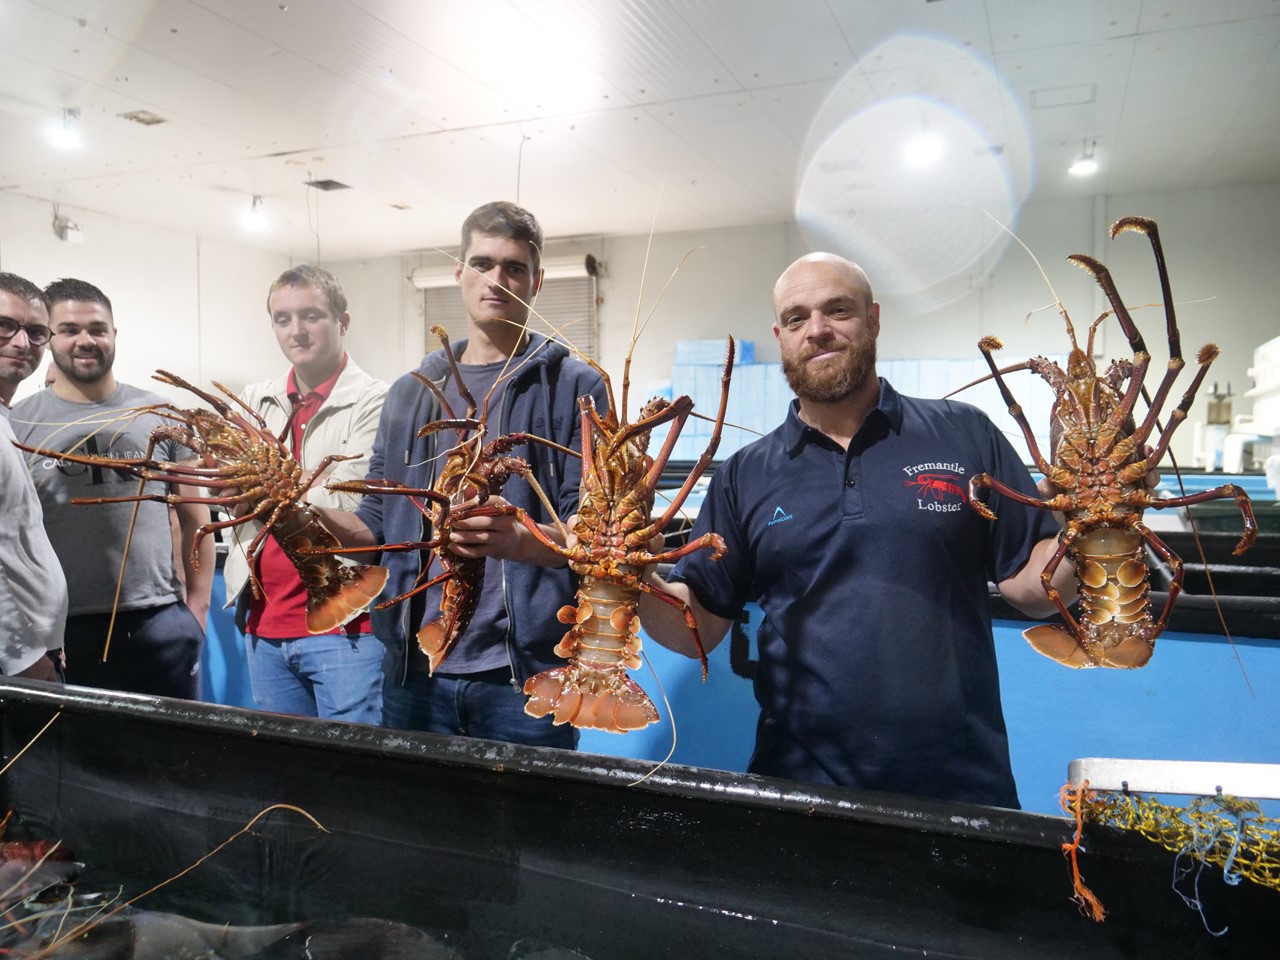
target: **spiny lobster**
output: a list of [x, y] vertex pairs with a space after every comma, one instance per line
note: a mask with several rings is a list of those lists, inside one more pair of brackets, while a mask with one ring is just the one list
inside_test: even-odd
[[[226, 493], [204, 497], [188, 497], [175, 494], [141, 494], [123, 497], [74, 499], [79, 504], [154, 501], [168, 503], [197, 502], [244, 510], [240, 515], [200, 527], [195, 538], [193, 558], [207, 534], [256, 520], [264, 524], [245, 550], [252, 562], [267, 536], [272, 534], [298, 571], [307, 591], [306, 627], [312, 633], [325, 633], [353, 619], [375, 599], [387, 580], [387, 570], [380, 566], [354, 565], [323, 554], [325, 548], [338, 547], [338, 541], [302, 497], [333, 463], [358, 456], [328, 456], [312, 471], [305, 473], [281, 438], [271, 434], [260, 416], [219, 383], [213, 385], [242, 410], [238, 411], [220, 397], [200, 389], [175, 374], [159, 369], [153, 379], [190, 392], [213, 407], [185, 409], [166, 403], [139, 408], [133, 414], [151, 413], [173, 422], [154, 429], [144, 456], [132, 459], [82, 455], [17, 445], [29, 452], [66, 461], [123, 471], [144, 480], [201, 487]], [[156, 444], [167, 438], [194, 452], [193, 462], [177, 463], [153, 459]], [[262, 585], [251, 575], [251, 588], [260, 598]]]
[[[465, 417], [457, 417], [438, 385], [420, 373], [412, 373], [435, 397], [446, 417], [423, 426], [418, 433], [419, 438], [450, 428], [458, 432], [458, 443], [448, 450], [433, 487], [424, 489], [406, 487], [395, 482], [374, 480], [334, 482], [327, 486], [333, 492], [408, 496], [431, 522], [432, 539], [383, 545], [380, 549], [400, 551], [431, 550], [441, 572], [431, 576], [432, 565], [426, 565], [409, 591], [377, 604], [378, 609], [386, 609], [438, 584], [443, 584], [438, 616], [423, 624], [415, 636], [433, 673], [459, 642], [477, 609], [485, 577], [485, 558], [460, 557], [449, 550], [450, 535], [455, 521], [475, 515], [491, 497], [498, 496], [510, 476], [522, 476], [531, 486], [553, 516], [554, 512], [525, 459], [510, 454], [515, 447], [534, 442], [561, 449], [556, 443], [525, 433], [508, 434], [486, 442], [488, 396], [477, 419], [478, 404], [464, 381], [444, 327], [434, 326], [431, 331], [440, 341], [460, 396], [468, 404]], [[344, 553], [366, 553], [368, 548], [347, 548], [329, 552]]]
[[[680, 433], [694, 406], [690, 397], [649, 399], [633, 424], [624, 420], [630, 378], [625, 371], [620, 406], [615, 404], [611, 381], [603, 369], [592, 363], [604, 378], [610, 407], [602, 418], [590, 396], [580, 398], [583, 467], [578, 514], [572, 530], [577, 541], [564, 548], [547, 539], [532, 520], [517, 510], [521, 520], [542, 542], [565, 558], [580, 580], [576, 606], [561, 607], [557, 618], [571, 627], [554, 650], [569, 663], [538, 674], [525, 681], [526, 713], [536, 717], [551, 715], [554, 723], [621, 733], [654, 723], [660, 718], [650, 698], [626, 671], [640, 666], [638, 600], [643, 591], [681, 610], [699, 652], [704, 680], [708, 665], [692, 612], [680, 599], [641, 580], [646, 566], [669, 562], [700, 549], [710, 549], [717, 560], [725, 553], [724, 541], [712, 533], [675, 549], [653, 555], [647, 545], [675, 516], [714, 457], [724, 423], [735, 350], [730, 337], [723, 371], [720, 402], [709, 443], [660, 517], [651, 518], [657, 485]], [[671, 427], [657, 455], [647, 454], [651, 431], [670, 422]]]
[[[1199, 368], [1149, 453], [1143, 452], [1162, 408], [1184, 363], [1169, 280], [1156, 223], [1147, 217], [1123, 217], [1110, 228], [1111, 238], [1130, 231], [1147, 235], [1153, 249], [1163, 296], [1170, 360], [1142, 423], [1135, 425], [1134, 409], [1152, 358], [1106, 267], [1091, 257], [1077, 253], [1066, 258], [1092, 275], [1103, 291], [1133, 351], [1132, 360], [1114, 360], [1100, 376], [1093, 360], [1093, 334], [1110, 313], [1105, 311], [1090, 327], [1086, 347], [1081, 349], [1066, 310], [1059, 307], [1072, 342], [1066, 370], [1040, 356], [999, 370], [991, 354], [1003, 346], [996, 337], [984, 337], [978, 344], [1007, 407], [1021, 429], [1034, 462], [1059, 492], [1046, 500], [1028, 497], [982, 472], [970, 478], [970, 503], [983, 517], [996, 518], [980, 497], [983, 491], [992, 488], [1015, 503], [1065, 513], [1065, 525], [1056, 550], [1040, 577], [1045, 590], [1066, 625], [1042, 624], [1023, 632], [1035, 650], [1069, 667], [1139, 668], [1150, 660], [1156, 639], [1165, 628], [1183, 582], [1183, 562], [1141, 519], [1146, 508], [1165, 509], [1233, 497], [1244, 519], [1244, 532], [1234, 551], [1241, 555], [1255, 542], [1257, 528], [1248, 494], [1232, 483], [1187, 496], [1159, 500], [1145, 485], [1146, 476], [1164, 457], [1175, 429], [1182, 422], [1219, 348], [1209, 343], [1197, 355]], [[1025, 369], [1041, 375], [1055, 391], [1051, 431], [1052, 463], [1044, 458], [1021, 408], [1006, 385], [1003, 374]], [[1160, 617], [1152, 619], [1144, 543], [1169, 565], [1173, 577]], [[1050, 581], [1054, 572], [1067, 555], [1075, 562], [1080, 592], [1080, 617], [1073, 616]]]

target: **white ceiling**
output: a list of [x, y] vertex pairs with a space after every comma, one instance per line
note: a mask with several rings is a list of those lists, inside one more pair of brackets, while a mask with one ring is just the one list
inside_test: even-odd
[[[891, 204], [896, 211], [970, 203], [1008, 214], [1024, 199], [1134, 193], [1276, 180], [1280, 171], [1280, 0], [313, 0], [0, 0], [0, 190], [55, 203], [70, 218], [91, 211], [310, 258], [367, 257], [454, 243], [458, 223], [473, 206], [493, 198], [517, 199], [538, 214], [550, 236], [647, 232], [654, 219], [666, 231], [857, 214], [861, 205]], [[900, 139], [923, 127], [941, 131], [951, 144], [928, 189], [919, 170], [903, 179]], [[54, 150], [44, 132], [68, 107], [79, 110], [84, 145], [74, 153]], [[1089, 181], [1069, 177], [1066, 166], [1094, 139], [1102, 171]], [[261, 234], [245, 234], [238, 221], [253, 195], [262, 195], [271, 223]], [[145, 127], [121, 117], [141, 109], [168, 121]], [[351, 187], [323, 193], [303, 184], [326, 178]]]

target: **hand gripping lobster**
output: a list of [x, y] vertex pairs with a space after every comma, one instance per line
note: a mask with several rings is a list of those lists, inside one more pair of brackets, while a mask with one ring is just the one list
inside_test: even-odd
[[[1145, 217], [1124, 217], [1111, 226], [1111, 238], [1129, 230], [1149, 237], [1162, 289], [1170, 356], [1168, 367], [1141, 423], [1135, 425], [1134, 409], [1152, 358], [1105, 265], [1081, 253], [1067, 258], [1093, 276], [1105, 294], [1134, 354], [1131, 360], [1114, 360], [1100, 377], [1093, 360], [1093, 333], [1109, 314], [1105, 312], [1090, 326], [1086, 348], [1082, 351], [1069, 318], [1060, 306], [1072, 343], [1066, 370], [1040, 356], [999, 370], [991, 354], [1003, 346], [996, 337], [984, 337], [979, 345], [1008, 409], [1021, 428], [1033, 460], [1059, 492], [1046, 500], [1028, 497], [984, 473], [970, 478], [971, 505], [988, 520], [996, 517], [980, 497], [989, 488], [1012, 501], [1035, 508], [1064, 512], [1065, 524], [1056, 550], [1040, 576], [1044, 589], [1061, 614], [1065, 625], [1041, 624], [1023, 633], [1035, 650], [1069, 667], [1137, 668], [1147, 664], [1183, 585], [1183, 561], [1142, 521], [1145, 508], [1165, 509], [1233, 497], [1244, 519], [1244, 533], [1233, 552], [1241, 555], [1255, 542], [1257, 527], [1248, 495], [1237, 485], [1227, 484], [1188, 496], [1160, 500], [1145, 486], [1145, 477], [1162, 459], [1219, 349], [1211, 343], [1201, 348], [1197, 358], [1199, 368], [1147, 455], [1143, 449], [1156, 428], [1158, 415], [1184, 365], [1170, 286], [1156, 223]], [[1051, 430], [1052, 463], [1044, 459], [1022, 410], [1002, 376], [1025, 368], [1043, 377], [1055, 391]], [[1152, 618], [1145, 544], [1172, 569], [1172, 582], [1160, 617]], [[1073, 616], [1050, 581], [1054, 572], [1067, 555], [1075, 561], [1080, 593], [1080, 617]]]
[[[148, 501], [169, 503], [196, 502], [242, 510], [229, 520], [208, 523], [197, 531], [193, 548], [194, 560], [205, 535], [258, 520], [263, 524], [246, 549], [252, 572], [254, 560], [267, 536], [272, 534], [297, 570], [307, 590], [306, 627], [312, 634], [326, 633], [356, 617], [378, 594], [387, 580], [387, 570], [379, 566], [353, 565], [316, 551], [338, 546], [338, 541], [302, 498], [332, 463], [356, 456], [328, 456], [312, 471], [305, 473], [281, 439], [268, 431], [262, 418], [219, 383], [214, 386], [243, 410], [239, 412], [220, 397], [200, 389], [174, 374], [158, 369], [153, 379], [184, 389], [209, 404], [212, 409], [184, 409], [168, 404], [140, 408], [137, 413], [152, 413], [173, 422], [154, 429], [144, 457], [131, 459], [61, 453], [18, 445], [24, 450], [73, 462], [125, 471], [143, 480], [196, 486], [225, 492], [221, 495], [193, 498], [170, 494], [141, 494], [137, 496], [72, 500], [78, 504]], [[167, 438], [193, 451], [197, 459], [191, 463], [164, 462], [153, 459], [156, 444]], [[255, 596], [262, 597], [261, 585], [251, 572], [250, 584]]]

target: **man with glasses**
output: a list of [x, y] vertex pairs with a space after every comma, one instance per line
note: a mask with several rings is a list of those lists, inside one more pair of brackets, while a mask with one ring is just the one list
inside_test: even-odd
[[[65, 636], [67, 682], [76, 684], [198, 700], [200, 692], [199, 665], [215, 563], [213, 539], [205, 538], [197, 563], [190, 555], [197, 529], [210, 521], [206, 505], [183, 502], [175, 506], [182, 545], [175, 544], [167, 505], [152, 501], [137, 504], [126, 502], [87, 506], [70, 503], [71, 499], [128, 497], [139, 493], [137, 480], [122, 471], [70, 463], [57, 458], [28, 455], [27, 462], [43, 507], [44, 526], [72, 589]], [[63, 279], [45, 289], [52, 331], [51, 350], [59, 375], [52, 386], [17, 403], [12, 413], [13, 430], [26, 445], [62, 452], [125, 458], [145, 457], [153, 430], [171, 421], [137, 410], [166, 402], [163, 396], [117, 381], [112, 371], [117, 333], [110, 301], [98, 288], [81, 280]], [[190, 451], [169, 439], [156, 444], [155, 459], [175, 461], [190, 457]], [[146, 493], [165, 494], [164, 484], [148, 483]], [[199, 497], [199, 489], [169, 491]]]
[[[0, 340], [0, 400], [6, 408], [12, 405], [13, 398], [19, 384], [33, 373], [38, 366], [51, 335], [43, 294], [32, 284], [13, 274], [2, 274], [6, 279], [0, 286]], [[24, 284], [37, 292], [34, 300], [22, 289]]]
[[40, 502], [20, 452], [12, 444], [14, 437], [9, 421], [9, 405], [18, 384], [38, 366], [50, 334], [46, 301], [41, 290], [29, 281], [10, 273], [0, 273], [0, 510], [5, 522], [0, 524], [0, 674], [56, 681], [53, 657], [60, 653], [67, 607], [67, 589], [64, 574], [43, 527]]

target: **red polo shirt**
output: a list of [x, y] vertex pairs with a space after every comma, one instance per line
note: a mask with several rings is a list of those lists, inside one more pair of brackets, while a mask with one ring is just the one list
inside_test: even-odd
[[[254, 597], [250, 605], [247, 627], [250, 634], [270, 639], [289, 639], [309, 636], [306, 626], [306, 590], [295, 568], [273, 536], [266, 539], [257, 558], [257, 571], [266, 599]], [[291, 368], [287, 382], [287, 395], [291, 405], [290, 447], [295, 457], [299, 457], [306, 426], [328, 398], [348, 360], [345, 354], [342, 361], [332, 376], [303, 397], [298, 387], [295, 373]], [[367, 611], [344, 626], [328, 631], [335, 634], [372, 632]]]

